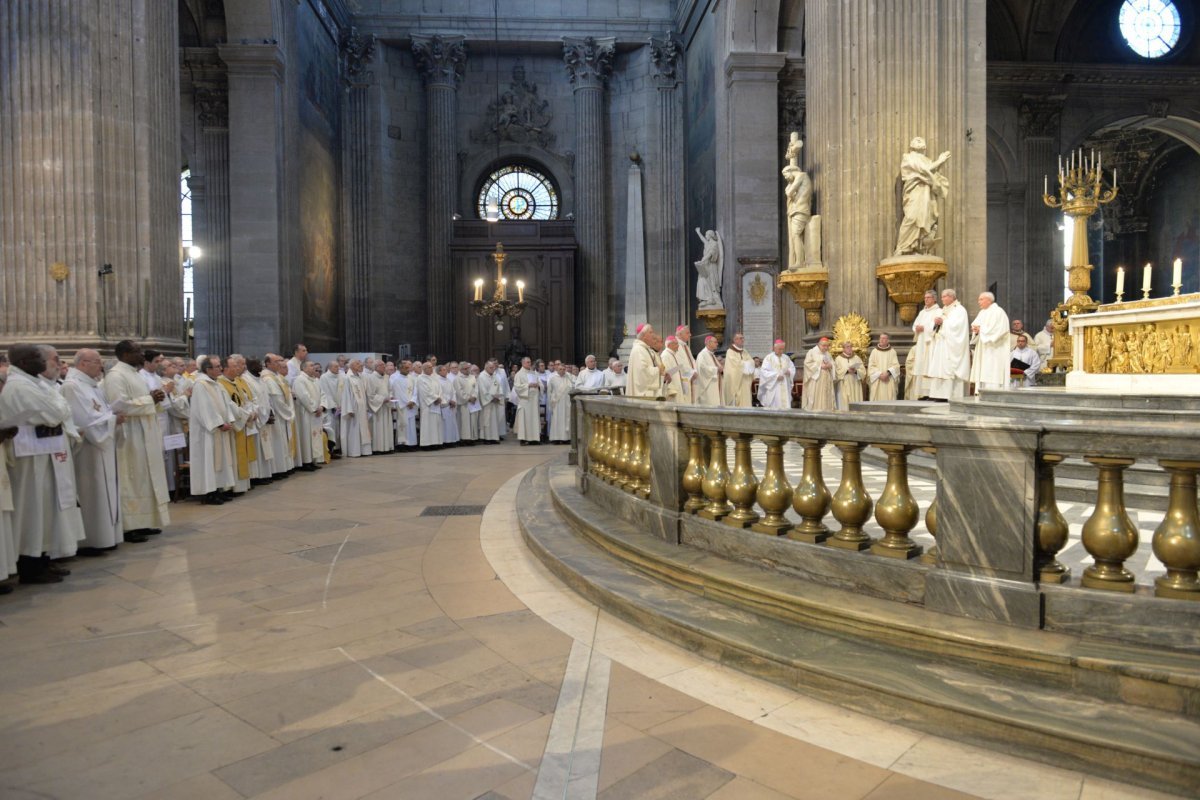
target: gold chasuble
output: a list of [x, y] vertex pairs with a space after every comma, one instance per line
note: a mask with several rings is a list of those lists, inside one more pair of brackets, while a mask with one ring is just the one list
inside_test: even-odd
[[247, 436], [245, 422], [253, 406], [253, 397], [247, 385], [239, 378], [234, 382], [223, 375], [218, 378], [218, 382], [229, 395], [233, 403], [238, 409], [239, 423], [234, 426], [235, 439], [234, 449], [237, 466], [237, 480], [250, 480], [249, 464], [257, 458], [256, 443], [252, 437]]

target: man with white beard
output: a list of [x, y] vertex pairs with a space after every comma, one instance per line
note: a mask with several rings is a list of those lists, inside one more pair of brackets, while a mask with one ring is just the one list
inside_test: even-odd
[[590, 354], [586, 356], [584, 368], [580, 370], [577, 377], [576, 386], [579, 390], [590, 390], [603, 388], [604, 382], [604, 372], [597, 369], [597, 358]]
[[311, 472], [319, 469], [319, 464], [325, 463], [324, 434], [322, 424], [325, 409], [321, 401], [321, 392], [317, 377], [318, 364], [307, 360], [302, 365], [300, 374], [293, 380], [292, 387], [296, 405], [298, 436], [298, 448], [302, 464], [300, 469]]
[[379, 361], [374, 364], [374, 370], [368, 375], [363, 376], [364, 384], [367, 394], [367, 399], [371, 428], [371, 443], [370, 452], [375, 455], [394, 452], [394, 435], [393, 406], [390, 386], [385, 374], [386, 370], [386, 362]]
[[412, 373], [412, 361], [404, 360], [389, 380], [390, 388], [397, 416], [397, 431], [398, 449], [409, 452], [418, 446], [416, 419], [418, 413], [416, 393], [415, 377]]
[[457, 445], [460, 441], [460, 434], [457, 415], [457, 401], [454, 384], [458, 373], [458, 366], [457, 361], [435, 367], [441, 387], [441, 394], [444, 404], [441, 408], [443, 428], [443, 444], [448, 446]]
[[1009, 319], [1005, 311], [997, 304], [991, 292], [983, 292], [978, 296], [979, 313], [970, 327], [975, 346], [975, 351], [970, 378], [975, 384], [977, 394], [982, 389], [1007, 389], [1009, 384], [1009, 367], [1012, 351]]
[[959, 302], [954, 289], [944, 289], [941, 296], [942, 309], [934, 319], [934, 339], [925, 373], [928, 398], [947, 403], [950, 399], [965, 397], [967, 380], [970, 376], [969, 325], [967, 312]]
[[789, 409], [791, 405], [792, 388], [796, 370], [794, 362], [784, 352], [786, 345], [783, 340], [777, 339], [774, 343], [772, 352], [763, 359], [758, 392], [759, 401], [764, 409]]
[[541, 393], [541, 383], [529, 357], [525, 357], [522, 361], [521, 368], [514, 377], [514, 387], [519, 400], [516, 423], [516, 430], [521, 446], [540, 444], [540, 432], [539, 401]]
[[127, 418], [117, 442], [117, 462], [122, 505], [121, 516], [125, 542], [143, 542], [146, 536], [159, 533], [170, 521], [168, 508], [169, 496], [163, 452], [163, 433], [160, 427], [156, 405], [167, 397], [162, 390], [148, 390], [138, 371], [145, 363], [142, 347], [129, 340], [117, 342], [115, 350], [118, 361], [107, 373], [102, 383], [110, 408]]
[[190, 468], [190, 490], [192, 495], [202, 498], [204, 505], [222, 505], [236, 481], [236, 464], [234, 452], [234, 433], [235, 411], [228, 394], [216, 381], [222, 373], [221, 359], [216, 356], [203, 356], [198, 361], [198, 370], [190, 407], [189, 442]]
[[480, 440], [485, 444], [496, 444], [500, 441], [505, 423], [504, 417], [505, 399], [497, 372], [497, 361], [489, 360], [485, 365], [484, 369], [477, 378], [477, 390], [479, 402], [481, 406], [480, 419]]
[[349, 362], [348, 372], [343, 379], [339, 404], [341, 411], [341, 421], [340, 438], [343, 455], [347, 457], [358, 457], [371, 454], [371, 432], [366, 390], [362, 375], [363, 365], [359, 359], [354, 359]]
[[426, 362], [421, 365], [422, 373], [417, 379], [417, 394], [420, 413], [420, 449], [437, 449], [443, 446], [444, 427], [442, 420], [442, 409], [446, 402], [442, 395], [442, 383], [439, 377], [434, 374], [434, 366], [432, 362]]
[[342, 379], [340, 362], [336, 359], [327, 363], [327, 371], [321, 375], [319, 380], [323, 398], [322, 402], [326, 409], [324, 427], [329, 439], [332, 458], [340, 458], [340, 412], [339, 403], [341, 395], [341, 383]]
[[116, 441], [118, 426], [124, 422], [124, 417], [113, 413], [99, 384], [103, 376], [103, 364], [98, 352], [87, 348], [76, 351], [74, 362], [60, 390], [70, 407], [75, 425], [82, 437], [74, 459], [76, 484], [85, 537], [76, 554], [83, 556], [102, 556], [115, 549], [122, 536], [120, 521], [120, 499], [117, 476]]
[[723, 368], [717, 362], [715, 352], [718, 344], [715, 336], [706, 336], [704, 346], [696, 358], [696, 367], [697, 379], [695, 385], [695, 400], [698, 405], [710, 407], [717, 407], [721, 405], [720, 375]]
[[937, 304], [937, 294], [932, 288], [924, 293], [924, 306], [917, 315], [912, 328], [916, 336], [912, 349], [914, 364], [909, 374], [914, 386], [911, 396], [906, 387], [905, 399], [920, 399], [928, 396], [928, 380], [926, 376], [935, 336], [935, 320], [941, 316], [941, 309]]

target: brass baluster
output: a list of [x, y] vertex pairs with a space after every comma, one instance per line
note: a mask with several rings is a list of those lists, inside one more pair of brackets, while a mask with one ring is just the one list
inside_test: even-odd
[[638, 422], [630, 421], [630, 459], [627, 466], [627, 479], [623, 483], [623, 489], [631, 494], [638, 495], [642, 489], [640, 476], [643, 454], [642, 450], [643, 442], [641, 426]]
[[599, 418], [593, 415], [589, 415], [589, 436], [586, 451], [588, 459], [588, 472], [594, 475], [596, 474], [598, 455], [597, 457], [599, 437]]
[[1123, 494], [1123, 470], [1135, 461], [1128, 458], [1088, 457], [1087, 461], [1099, 468], [1096, 508], [1081, 530], [1084, 547], [1093, 558], [1094, 564], [1084, 570], [1082, 585], [1091, 588], [1131, 593], [1135, 590], [1134, 575], [1124, 568], [1124, 561], [1136, 552], [1139, 537], [1138, 531], [1127, 514]]
[[870, 519], [873, 503], [866, 490], [862, 480], [860, 455], [863, 446], [855, 442], [833, 442], [842, 453], [842, 481], [832, 499], [831, 509], [835, 519], [840, 523], [842, 527], [825, 543], [835, 547], [861, 551], [871, 546], [872, 540], [861, 528]]
[[763, 519], [751, 526], [753, 530], [774, 535], [783, 535], [795, 527], [783, 515], [792, 502], [793, 491], [786, 475], [783, 459], [783, 445], [787, 442], [787, 437], [761, 436], [760, 438], [767, 446], [766, 466], [763, 477], [758, 487], [757, 500], [765, 513]]
[[1037, 549], [1035, 568], [1039, 574], [1039, 581], [1047, 583], [1063, 583], [1070, 577], [1070, 569], [1055, 558], [1068, 541], [1069, 528], [1056, 503], [1055, 466], [1063, 461], [1063, 455], [1042, 454], [1038, 480], [1039, 503], [1037, 517]]
[[[936, 540], [937, 534], [937, 513], [938, 497], [940, 490], [940, 481], [937, 475], [936, 464], [937, 447], [922, 447], [922, 451], [935, 456], [935, 490], [934, 497], [926, 511], [925, 524], [927, 530]], [[936, 564], [938, 559], [938, 548], [936, 543], [918, 558], [923, 564]]]
[[907, 559], [919, 556], [923, 549], [907, 536], [919, 521], [919, 506], [911, 493], [908, 481], [907, 456], [912, 447], [900, 444], [886, 444], [877, 446], [887, 454], [888, 468], [885, 488], [875, 508], [875, 519], [885, 531], [885, 536], [871, 544], [871, 552], [876, 555], [902, 559]]
[[716, 431], [705, 431], [710, 443], [710, 456], [702, 486], [703, 493], [707, 499], [707, 505], [697, 513], [701, 516], [713, 520], [720, 520], [731, 512], [732, 508], [726, 500], [726, 484], [729, 479], [726, 450], [726, 441], [723, 433]]
[[831, 495], [823, 479], [822, 468], [822, 451], [824, 440], [797, 439], [803, 446], [802, 476], [794, 489], [792, 503], [793, 508], [802, 518], [802, 523], [788, 534], [789, 538], [812, 543], [823, 543], [830, 536], [830, 531], [823, 521], [831, 506]]
[[1159, 464], [1171, 474], [1168, 509], [1164, 519], [1153, 534], [1152, 545], [1154, 554], [1167, 568], [1166, 574], [1156, 579], [1155, 594], [1160, 597], [1179, 599], [1200, 600], [1200, 581], [1197, 574], [1200, 569], [1200, 516], [1197, 509], [1197, 473], [1200, 469], [1200, 461], [1159, 460]]
[[642, 423], [639, 427], [639, 435], [642, 458], [640, 462], [639, 477], [640, 494], [644, 499], [648, 499], [651, 493], [651, 484], [652, 464], [650, 446], [649, 423]]
[[689, 448], [689, 459], [681, 479], [682, 488], [687, 493], [688, 498], [684, 505], [684, 511], [694, 514], [706, 505], [702, 488], [705, 472], [704, 436], [697, 431], [685, 430]]
[[630, 421], [622, 418], [619, 422], [619, 452], [616, 458], [614, 484], [623, 490], [630, 479], [629, 470], [633, 455], [633, 441]]
[[610, 421], [608, 417], [601, 417], [599, 420], [599, 436], [597, 446], [597, 456], [596, 473], [598, 477], [607, 482], [608, 478], [609, 468], [608, 464], [609, 458], [608, 448], [609, 444], [609, 439]]
[[734, 510], [724, 518], [723, 522], [733, 527], [746, 528], [758, 521], [759, 515], [753, 508], [757, 493], [759, 482], [754, 472], [751, 457], [751, 449], [752, 435], [745, 433], [728, 433], [735, 441], [735, 464], [733, 473], [726, 485], [726, 495], [734, 506]]

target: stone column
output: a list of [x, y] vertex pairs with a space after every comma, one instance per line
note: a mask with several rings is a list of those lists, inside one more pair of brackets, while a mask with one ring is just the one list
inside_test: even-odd
[[[83, 4], [69, 0], [6, 0], [0, 12], [0, 64], [5, 64], [0, 97], [0, 349], [16, 341], [50, 342], [68, 353], [83, 346], [107, 348], [123, 337], [139, 338], [158, 350], [183, 351], [182, 265], [179, 256], [179, 117], [177, 5], [153, 0], [101, 0]], [[105, 263], [113, 266], [107, 277], [97, 277]]]
[[343, 254], [343, 286], [345, 329], [345, 345], [348, 350], [365, 352], [372, 350], [370, 303], [370, 157], [367, 124], [367, 96], [372, 74], [366, 70], [377, 46], [374, 35], [361, 35], [352, 27], [341, 39], [342, 70], [346, 91], [346, 101], [343, 105], [342, 192]]
[[1023, 280], [1015, 281], [1005, 289], [1014, 302], [1006, 308], [1010, 317], [1023, 319], [1026, 329], [1036, 332], [1042, 329], [1050, 312], [1063, 301], [1062, 252], [1057, 232], [1060, 215], [1043, 203], [1043, 176], [1050, 176], [1052, 193], [1057, 194], [1057, 148], [1061, 116], [1065, 94], [1045, 97], [1024, 97], [1019, 107], [1018, 120], [1022, 141], [1022, 161], [1025, 167], [1024, 198], [1025, 255]]
[[417, 65], [426, 85], [428, 162], [427, 167], [427, 305], [429, 321], [427, 350], [442, 354], [454, 345], [456, 308], [468, 299], [466, 286], [458, 287], [462, 292], [456, 297], [449, 243], [458, 183], [457, 139], [457, 88], [463, 77], [466, 55], [464, 36], [414, 35], [412, 46]]
[[604, 92], [615, 52], [615, 37], [585, 38], [563, 37], [564, 61], [574, 88], [575, 116], [575, 230], [578, 243], [579, 277], [576, 287], [577, 346], [580, 353], [607, 354], [612, 349], [614, 332], [610, 278], [611, 270], [605, 184], [605, 139]]
[[830, 325], [841, 314], [857, 312], [865, 316], [873, 330], [900, 330], [898, 310], [874, 274], [877, 263], [894, 252], [900, 218], [899, 165], [912, 137], [923, 136], [933, 157], [948, 149], [953, 155], [943, 171], [951, 185], [940, 218], [941, 245], [935, 252], [946, 260], [950, 272], [943, 285], [958, 288], [959, 297], [970, 303], [986, 282], [986, 215], [985, 0], [906, 0], [887, 4], [872, 0], [847, 0], [806, 5], [805, 21], [808, 136], [804, 158], [813, 165], [814, 193], [822, 202], [824, 256], [830, 272], [825, 318]]
[[227, 65], [229, 106], [230, 238], [230, 264], [236, 264], [236, 283], [231, 293], [232, 349], [247, 353], [279, 352], [285, 345], [291, 279], [283, 220], [285, 199], [284, 150], [284, 94], [285, 56], [277, 44], [225, 44], [217, 46], [220, 59]]
[[688, 321], [688, 277], [686, 259], [686, 226], [684, 202], [684, 171], [683, 112], [680, 97], [682, 51], [676, 39], [669, 33], [661, 38], [650, 38], [652, 77], [657, 97], [658, 164], [649, 166], [656, 179], [657, 210], [650, 218], [647, 231], [652, 246], [649, 276], [649, 297], [653, 304], [649, 318], [667, 328]]
[[193, 186], [193, 240], [202, 250], [202, 256], [194, 265], [195, 290], [196, 354], [227, 354], [233, 352], [232, 267], [230, 248], [229, 161], [228, 100], [224, 87], [196, 89], [195, 104], [201, 131], [200, 144], [202, 176], [193, 176], [193, 181], [201, 181], [203, 196], [199, 203]]

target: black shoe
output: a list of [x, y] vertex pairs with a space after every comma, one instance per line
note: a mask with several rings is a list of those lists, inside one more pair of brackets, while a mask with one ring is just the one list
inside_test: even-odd
[[99, 548], [86, 546], [77, 548], [77, 556], [87, 558], [98, 558], [107, 556], [107, 548]]
[[230, 491], [222, 490], [217, 492], [217, 496], [221, 499], [226, 502], [233, 500], [236, 495]]
[[30, 575], [23, 575], [19, 577], [19, 583], [28, 585], [51, 584], [63, 582], [63, 578], [47, 572]]
[[300, 469], [307, 472], [316, 472], [319, 468], [312, 463], [308, 463], [303, 465]]
[[162, 533], [162, 529], [152, 528], [148, 528], [143, 531], [148, 535], [156, 535]]
[[71, 570], [64, 568], [53, 563], [50, 563], [47, 568], [47, 572], [52, 575], [61, 577], [65, 577], [71, 575]]
[[0, 596], [9, 594], [13, 592], [15, 588], [10, 584], [4, 583], [0, 585]]
[[222, 505], [225, 501], [214, 492], [204, 495], [201, 502], [206, 505]]
[[131, 530], [130, 532], [125, 533], [123, 538], [125, 543], [144, 543], [148, 541], [147, 537]]

